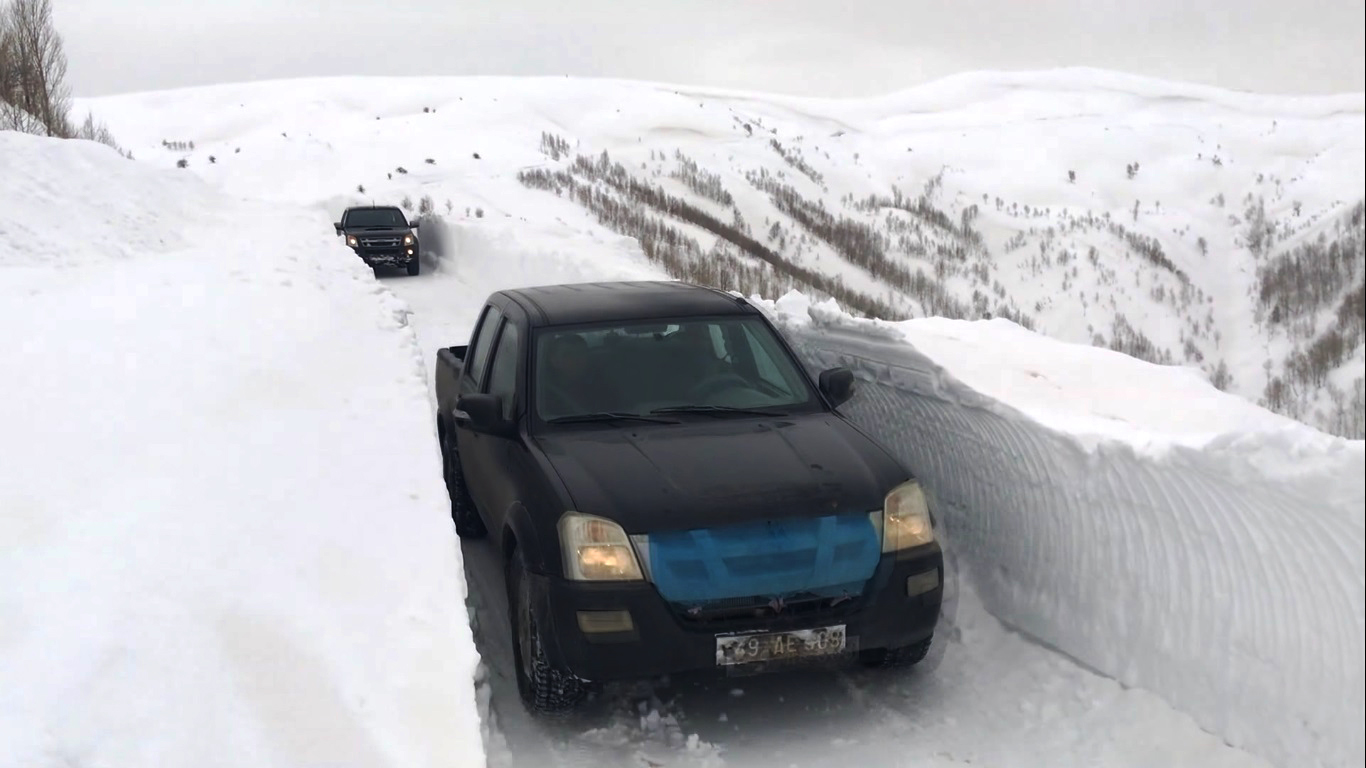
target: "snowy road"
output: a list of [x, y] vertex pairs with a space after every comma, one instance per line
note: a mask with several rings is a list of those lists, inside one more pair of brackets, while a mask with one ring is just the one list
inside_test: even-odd
[[[1270, 763], [1228, 746], [1151, 693], [1126, 688], [1004, 628], [983, 609], [971, 588], [950, 596], [931, 657], [916, 669], [892, 673], [855, 668], [729, 679], [699, 676], [611, 687], [584, 712], [562, 720], [541, 721], [530, 718], [518, 701], [507, 639], [506, 599], [497, 555], [487, 542], [463, 544], [477, 644], [487, 666], [496, 736], [488, 746], [491, 766], [643, 767], [682, 766], [960, 766], [1264, 766]], [[411, 305], [413, 324], [429, 363], [440, 346], [465, 343], [481, 301], [498, 284], [524, 284], [614, 276], [645, 276], [634, 265], [581, 267], [561, 255], [498, 251], [515, 244], [479, 241], [457, 266], [433, 264], [420, 278], [384, 277], [381, 282]]]

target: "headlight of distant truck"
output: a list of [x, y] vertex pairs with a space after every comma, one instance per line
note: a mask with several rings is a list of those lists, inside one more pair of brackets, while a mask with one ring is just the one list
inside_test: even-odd
[[926, 497], [922, 488], [917, 481], [912, 480], [902, 484], [890, 491], [885, 497], [883, 510], [869, 514], [881, 534], [883, 553], [897, 552], [933, 542], [935, 538]]
[[403, 245], [407, 246], [411, 245], [415, 242], [415, 238], [410, 234], [406, 234], [403, 239]]
[[568, 511], [559, 521], [558, 527], [564, 562], [565, 577], [572, 580], [585, 581], [631, 581], [644, 579], [629, 538], [619, 525], [607, 519]]
[[346, 235], [346, 242], [347, 246], [352, 247], [358, 247], [358, 238], [353, 235]]

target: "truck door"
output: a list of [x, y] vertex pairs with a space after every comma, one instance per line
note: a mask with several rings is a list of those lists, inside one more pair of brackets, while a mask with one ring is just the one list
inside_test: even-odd
[[[485, 500], [481, 502], [491, 524], [501, 527], [508, 509], [521, 498], [518, 479], [522, 474], [519, 465], [526, 450], [520, 440], [483, 435], [480, 442], [481, 470], [484, 474]], [[489, 372], [484, 391], [501, 399], [504, 419], [516, 419], [525, 397], [520, 384], [523, 378], [526, 337], [525, 326], [518, 322], [516, 316], [509, 316], [503, 323], [489, 363]]]
[[[465, 393], [482, 392], [488, 360], [503, 319], [503, 313], [497, 305], [488, 305], [473, 336], [462, 368], [458, 392]], [[489, 508], [486, 474], [484, 470], [487, 460], [482, 454], [486, 443], [491, 439], [470, 429], [466, 421], [453, 419], [450, 423], [455, 425], [459, 458], [467, 488], [477, 507], [487, 514]], [[449, 407], [454, 408], [455, 403], [451, 402]]]

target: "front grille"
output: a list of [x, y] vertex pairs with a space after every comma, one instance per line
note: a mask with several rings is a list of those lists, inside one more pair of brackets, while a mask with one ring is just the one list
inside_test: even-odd
[[373, 238], [361, 238], [360, 242], [364, 247], [381, 248], [395, 248], [399, 246], [401, 242], [401, 238], [397, 237], [386, 237], [382, 238], [377, 237]]
[[758, 621], [767, 623], [776, 620], [798, 622], [804, 618], [819, 616], [825, 619], [834, 619], [856, 609], [862, 604], [863, 594], [831, 597], [809, 593], [789, 595], [786, 599], [736, 598], [694, 605], [672, 604], [676, 615], [687, 624], [703, 627], [721, 626]]
[[643, 538], [648, 571], [658, 591], [685, 621], [706, 623], [814, 613], [845, 606], [861, 597], [881, 558], [881, 541], [866, 512], [815, 518], [776, 520], [678, 532], [656, 533]]

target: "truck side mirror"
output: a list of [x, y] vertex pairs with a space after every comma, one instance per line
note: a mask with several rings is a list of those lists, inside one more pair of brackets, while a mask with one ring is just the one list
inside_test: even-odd
[[411, 229], [416, 230], [420, 228], [420, 221], [414, 221], [409, 224]]
[[836, 407], [846, 402], [853, 396], [855, 379], [852, 371], [843, 367], [836, 367], [822, 371], [818, 378], [818, 386], [820, 390]]
[[343, 227], [341, 222], [334, 222], [334, 229], [338, 235], [342, 234]]
[[502, 398], [496, 395], [486, 394], [468, 394], [457, 399], [455, 419], [458, 424], [464, 422], [472, 431], [503, 437], [510, 437], [516, 430], [516, 423], [502, 416]]

